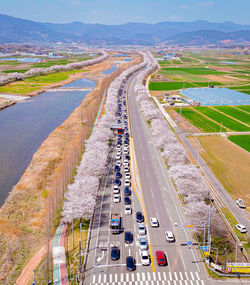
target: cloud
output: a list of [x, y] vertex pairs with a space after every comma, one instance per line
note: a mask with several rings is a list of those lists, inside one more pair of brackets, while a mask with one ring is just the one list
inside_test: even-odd
[[199, 2], [195, 5], [202, 7], [206, 7], [211, 6], [215, 3], [212, 1], [201, 1], [203, 2]]
[[80, 0], [63, 0], [71, 7], [76, 7], [83, 6], [83, 2]]

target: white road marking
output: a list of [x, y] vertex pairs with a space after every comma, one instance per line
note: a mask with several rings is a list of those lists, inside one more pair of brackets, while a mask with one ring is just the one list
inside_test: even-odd
[[95, 283], [96, 275], [93, 275], [92, 283]]
[[174, 272], [175, 279], [178, 280], [178, 277], [176, 272]]
[[182, 272], [178, 272], [180, 273], [180, 279], [183, 280], [183, 277]]
[[101, 275], [99, 275], [98, 282], [99, 284], [101, 281]]
[[185, 272], [186, 278], [186, 280], [189, 280], [188, 274], [189, 273]]
[[163, 272], [163, 277], [166, 282], [167, 278], [167, 277], [165, 272]]
[[117, 274], [115, 274], [115, 282], [117, 282], [118, 281]]
[[156, 272], [153, 272], [153, 279], [155, 282], [156, 278]]
[[104, 274], [104, 283], [106, 283], [107, 275], [108, 274]]
[[196, 275], [198, 280], [200, 280], [199, 274], [196, 272], [195, 273]]
[[150, 281], [151, 280], [151, 276], [149, 272], [148, 273], [148, 280]]
[[190, 272], [190, 273], [192, 280], [195, 280], [192, 272]]
[[185, 285], [188, 285], [188, 281], [186, 279], [185, 281]]
[[170, 271], [169, 273], [169, 277], [172, 282], [172, 275]]
[[130, 274], [126, 273], [126, 280], [128, 283], [129, 279], [129, 275]]
[[179, 250], [179, 251], [181, 258], [184, 268], [185, 271], [187, 271], [183, 257], [180, 249]]
[[199, 281], [197, 280], [196, 279], [196, 284], [199, 285]]
[[161, 282], [161, 275], [159, 271], [158, 274], [158, 278]]

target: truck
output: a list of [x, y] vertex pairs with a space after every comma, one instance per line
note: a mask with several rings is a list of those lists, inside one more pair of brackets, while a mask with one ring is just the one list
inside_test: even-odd
[[119, 234], [120, 232], [121, 224], [120, 226], [121, 222], [120, 214], [113, 213], [115, 214], [111, 214], [111, 219], [110, 226], [112, 234]]

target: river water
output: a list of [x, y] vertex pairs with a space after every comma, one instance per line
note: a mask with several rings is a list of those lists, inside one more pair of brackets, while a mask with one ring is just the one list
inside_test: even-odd
[[[52, 92], [48, 91], [37, 96], [16, 104], [0, 111], [0, 206], [2, 205], [15, 184], [18, 182], [31, 160], [33, 155], [42, 143], [52, 131], [66, 120], [70, 114], [80, 103], [90, 91], [69, 90], [71, 91], [56, 91]], [[83, 78], [63, 86], [62, 88], [93, 88], [96, 82]]]

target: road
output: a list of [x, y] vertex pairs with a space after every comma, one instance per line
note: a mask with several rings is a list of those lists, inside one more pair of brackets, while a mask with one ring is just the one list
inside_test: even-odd
[[[166, 168], [157, 150], [153, 145], [151, 136], [147, 125], [137, 107], [134, 89], [136, 74], [127, 86], [127, 101], [130, 127], [130, 153], [134, 149], [138, 169], [136, 176], [140, 189], [133, 189], [132, 198], [132, 215], [124, 215], [123, 184], [120, 188], [122, 201], [118, 203], [113, 203], [113, 184], [116, 149], [114, 142], [109, 157], [107, 172], [102, 180], [91, 231], [91, 236], [85, 275], [84, 284], [118, 284], [122, 285], [129, 284], [186, 284], [196, 285], [203, 284], [216, 284], [218, 281], [208, 280], [203, 263], [196, 246], [186, 246], [188, 241], [194, 242], [190, 229], [186, 227], [188, 223], [183, 213], [180, 201], [167, 174]], [[147, 232], [146, 237], [148, 241], [151, 260], [150, 266], [142, 266], [140, 258], [139, 237], [135, 215], [138, 210], [144, 211]], [[118, 235], [113, 235], [109, 229], [110, 213], [119, 213], [122, 217], [122, 224], [123, 232]], [[156, 250], [164, 251], [168, 262], [167, 266], [159, 267], [154, 256]], [[110, 250], [113, 245], [120, 247], [121, 259], [113, 262], [110, 258]], [[126, 270], [126, 257], [132, 255], [136, 261], [136, 271], [130, 272]], [[124, 231], [132, 231], [135, 241], [129, 245], [124, 245]], [[167, 243], [164, 234], [165, 230], [172, 230], [176, 238], [176, 243]], [[151, 217], [156, 217], [160, 224], [159, 228], [153, 228], [147, 223]]]

